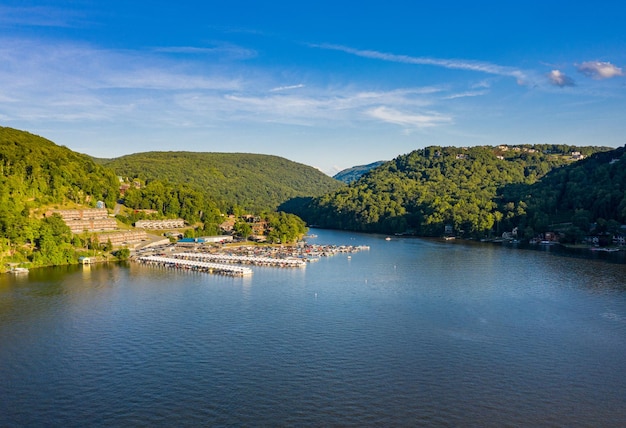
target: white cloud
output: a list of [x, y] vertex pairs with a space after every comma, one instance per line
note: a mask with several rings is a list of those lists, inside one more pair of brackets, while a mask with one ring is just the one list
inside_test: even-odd
[[518, 84], [527, 84], [527, 76], [523, 71], [515, 68], [485, 62], [469, 60], [416, 57], [386, 53], [370, 50], [359, 50], [339, 45], [327, 44], [311, 45], [311, 46], [326, 49], [340, 51], [362, 57], [386, 61], [420, 65], [428, 65], [437, 66], [450, 69], [457, 69], [511, 77], [515, 78]]
[[575, 82], [568, 76], [559, 70], [554, 69], [549, 74], [548, 72], [547, 76], [551, 84], [557, 86], [561, 87], [570, 86], [575, 86]]
[[270, 89], [270, 92], [276, 92], [285, 91], [302, 88], [306, 86], [303, 84], [296, 84], [298, 85], [281, 86]]
[[491, 82], [487, 81], [488, 80], [483, 80], [472, 85], [471, 88], [474, 89], [489, 89], [491, 86]]
[[420, 128], [431, 127], [452, 122], [452, 118], [450, 117], [437, 114], [418, 114], [404, 113], [394, 109], [382, 106], [371, 109], [367, 112], [370, 116], [383, 121], [411, 128]]
[[[416, 129], [450, 122], [450, 117], [437, 113], [450, 90], [444, 86], [398, 88], [389, 90], [375, 89], [354, 84], [338, 85], [331, 87], [300, 83], [289, 85], [275, 84], [284, 79], [283, 70], [257, 69], [245, 64], [218, 64], [202, 55], [193, 55], [182, 60], [169, 53], [188, 52], [187, 48], [135, 50], [109, 50], [78, 43], [43, 43], [39, 40], [0, 38], [0, 101], [0, 115], [10, 122], [65, 122], [120, 123], [136, 126], [186, 127], [209, 128], [274, 123], [308, 127], [319, 126], [333, 128], [382, 121]], [[447, 99], [480, 95], [479, 89], [450, 95]]]
[[[229, 118], [244, 118], [249, 121], [270, 122], [307, 126], [340, 124], [362, 122], [365, 117], [376, 117], [370, 111], [375, 111], [381, 105], [390, 106], [407, 111], [419, 111], [435, 102], [431, 95], [442, 91], [434, 87], [415, 88], [406, 88], [388, 91], [364, 91], [347, 88], [322, 88], [316, 87], [301, 91], [291, 92], [249, 93], [235, 93], [225, 94], [222, 100], [199, 101], [206, 105], [220, 105], [220, 116], [226, 113]], [[421, 126], [427, 126], [427, 116], [422, 116]], [[434, 115], [429, 117], [433, 122], [442, 117]], [[419, 116], [417, 115], [409, 121], [417, 123]], [[380, 115], [385, 115], [381, 110]]]
[[589, 62], [584, 62], [578, 66], [578, 71], [588, 77], [595, 79], [606, 79], [623, 75], [623, 72], [621, 68], [617, 67], [609, 62], [591, 61], [587, 61]]
[[53, 43], [47, 44], [37, 40], [31, 40], [0, 38], [0, 74], [4, 88], [19, 87], [21, 91], [52, 92], [58, 94], [64, 91], [82, 91], [123, 88], [128, 89], [159, 89], [163, 90], [204, 89], [223, 89], [234, 90], [239, 88], [239, 78], [226, 74], [216, 67], [214, 72], [208, 67], [203, 67], [191, 61], [178, 62], [165, 56], [138, 51], [133, 51], [98, 49], [88, 45], [71, 43]]
[[459, 93], [455, 93], [450, 95], [444, 96], [443, 99], [448, 100], [456, 99], [458, 98], [475, 97], [484, 95], [488, 93], [488, 91], [484, 90], [480, 91], [468, 91]]

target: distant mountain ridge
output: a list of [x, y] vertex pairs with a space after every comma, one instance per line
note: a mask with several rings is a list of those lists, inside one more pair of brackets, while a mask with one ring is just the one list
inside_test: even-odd
[[361, 176], [373, 169], [385, 163], [387, 161], [378, 161], [365, 165], [356, 166], [349, 168], [345, 169], [339, 172], [332, 177], [335, 179], [341, 181], [347, 184], [349, 184], [361, 178]]
[[253, 210], [266, 209], [274, 209], [287, 200], [299, 197], [316, 197], [335, 190], [342, 186], [341, 182], [330, 177], [315, 168], [272, 155], [241, 153], [218, 153], [175, 151], [171, 152], [158, 152], [154, 151], [128, 155], [108, 160], [99, 160], [107, 167], [115, 171], [117, 175], [149, 181], [160, 180], [175, 185], [187, 185], [199, 190], [223, 208], [234, 205]]

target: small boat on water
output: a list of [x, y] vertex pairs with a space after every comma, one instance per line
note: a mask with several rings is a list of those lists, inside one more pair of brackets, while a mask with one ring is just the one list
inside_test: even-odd
[[598, 247], [595, 247], [591, 248], [591, 251], [604, 252], [618, 252], [619, 250], [620, 249], [616, 248]]
[[28, 274], [29, 272], [28, 268], [20, 267], [12, 267], [9, 272], [15, 274]]
[[385, 239], [386, 241], [390, 241], [392, 239], [390, 237], [386, 237]]

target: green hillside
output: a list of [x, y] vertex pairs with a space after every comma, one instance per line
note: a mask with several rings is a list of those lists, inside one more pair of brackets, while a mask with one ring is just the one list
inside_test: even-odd
[[530, 186], [507, 186], [501, 190], [501, 204], [505, 212], [509, 209], [513, 212], [523, 206], [521, 214], [509, 215], [510, 220], [506, 227], [517, 226], [525, 231], [526, 236], [536, 232], [557, 231], [561, 233], [563, 242], [580, 242], [587, 233], [597, 235], [607, 233], [611, 235], [620, 232], [620, 224], [626, 224], [626, 148], [622, 147], [614, 150], [598, 153], [565, 167], [553, 170], [541, 180]]
[[[109, 208], [113, 206], [119, 194], [119, 183], [113, 171], [94, 163], [88, 156], [79, 154], [36, 135], [6, 127], [0, 127], [0, 261], [24, 261], [28, 259], [35, 265], [64, 264], [77, 260], [70, 231], [58, 217], [42, 218], [42, 211], [50, 207], [79, 206], [96, 206], [97, 201], [104, 201]], [[74, 242], [81, 247], [82, 243]]]
[[173, 185], [185, 185], [203, 192], [207, 198], [213, 200], [223, 210], [235, 205], [252, 210], [273, 209], [286, 200], [298, 197], [318, 196], [339, 188], [343, 184], [314, 168], [276, 156], [256, 154], [230, 153], [160, 152], [148, 152], [125, 156], [104, 162], [106, 166], [113, 169], [117, 175], [139, 179], [148, 182], [155, 180], [165, 181]]
[[502, 222], [525, 214], [526, 203], [521, 199], [503, 206], [501, 190], [513, 184], [531, 186], [553, 169], [573, 163], [578, 156], [585, 156], [610, 149], [595, 147], [578, 147], [547, 145], [510, 147], [506, 146], [462, 148], [450, 147], [429, 147], [400, 156], [371, 171], [359, 180], [332, 193], [314, 199], [302, 209], [293, 211], [309, 223], [325, 227], [370, 232], [393, 233], [410, 233], [422, 236], [442, 236], [446, 226], [451, 226], [456, 234], [467, 236], [481, 236], [499, 232]]
[[42, 205], [72, 203], [95, 206], [97, 200], [105, 201], [108, 207], [113, 206], [119, 194], [119, 184], [114, 172], [95, 163], [90, 157], [75, 152], [41, 137], [27, 132], [4, 127], [0, 127], [0, 202], [3, 207], [10, 205], [22, 209], [27, 206], [34, 208]]

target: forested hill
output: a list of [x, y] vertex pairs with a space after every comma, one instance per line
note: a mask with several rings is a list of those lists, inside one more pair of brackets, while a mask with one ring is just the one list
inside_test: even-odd
[[620, 233], [620, 226], [626, 223], [626, 148], [622, 147], [614, 150], [597, 153], [585, 159], [565, 167], [553, 170], [541, 180], [530, 186], [508, 186], [502, 190], [501, 204], [504, 208], [519, 204], [526, 210], [526, 215], [511, 217], [512, 221], [527, 231], [525, 235], [548, 230], [560, 232], [562, 236], [561, 242], [580, 242], [586, 234], [591, 233], [596, 235], [607, 234], [611, 235]]
[[410, 233], [423, 236], [442, 236], [446, 226], [452, 226], [455, 234], [461, 233], [465, 236], [483, 236], [489, 233], [498, 232], [502, 222], [525, 214], [525, 202], [518, 200], [503, 206], [500, 192], [507, 186], [515, 183], [526, 186], [531, 186], [553, 169], [575, 162], [578, 158], [611, 149], [598, 147], [574, 147], [563, 145], [510, 146], [461, 148], [451, 147], [429, 147], [400, 156], [371, 171], [359, 180], [332, 193], [313, 199], [307, 206], [295, 212], [310, 224], [326, 227], [369, 232], [396, 233]]
[[26, 132], [0, 126], [0, 271], [5, 269], [5, 262], [29, 262], [32, 266], [59, 265], [77, 262], [77, 247], [83, 248], [84, 242], [73, 236], [61, 218], [56, 216], [43, 218], [43, 212], [52, 207], [96, 206], [98, 201], [104, 201], [108, 207], [113, 207], [119, 194], [119, 182], [113, 171], [96, 164], [88, 156], [79, 154], [43, 138]]
[[273, 209], [290, 198], [317, 196], [333, 191], [342, 186], [342, 183], [324, 174], [317, 169], [276, 156], [256, 154], [232, 153], [160, 152], [146, 152], [121, 157], [103, 162], [106, 166], [112, 169], [120, 176], [138, 178], [147, 182], [156, 180], [165, 181], [172, 185], [186, 184], [205, 193], [206, 198], [213, 200], [223, 209], [234, 204], [250, 210]]
[[363, 175], [373, 169], [385, 163], [385, 161], [378, 161], [365, 165], [355, 166], [341, 171], [332, 177], [347, 184], [349, 184], [359, 179]]
[[84, 205], [94, 205], [99, 199], [105, 202], [111, 208], [119, 195], [119, 183], [113, 171], [96, 164], [89, 156], [82, 155], [39, 136], [23, 131], [0, 126], [0, 210], [20, 213], [26, 206], [33, 208], [41, 205], [52, 204], [74, 203]]

